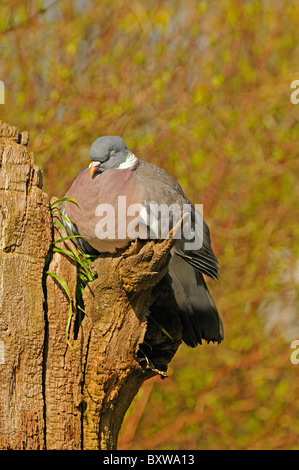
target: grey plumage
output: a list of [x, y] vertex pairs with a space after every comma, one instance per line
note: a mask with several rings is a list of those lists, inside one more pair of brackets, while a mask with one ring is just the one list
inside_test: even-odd
[[[150, 214], [152, 204], [180, 207], [182, 213], [188, 205], [190, 230], [202, 238], [202, 247], [188, 250], [184, 236], [176, 241], [169, 264], [169, 272], [176, 301], [180, 309], [183, 328], [183, 340], [192, 348], [204, 340], [220, 342], [223, 338], [223, 327], [219, 314], [203, 278], [203, 274], [215, 279], [219, 278], [218, 261], [211, 247], [210, 232], [206, 223], [186, 196], [178, 183], [163, 169], [144, 161], [138, 160], [130, 151], [122, 139], [116, 136], [106, 136], [98, 139], [92, 145], [90, 151], [91, 168], [83, 171], [78, 175], [67, 194], [78, 202], [79, 207], [69, 202], [63, 203], [63, 213], [70, 221], [62, 220], [69, 234], [78, 234], [83, 237], [73, 240], [86, 252], [112, 252], [129, 244], [131, 240], [129, 235], [123, 239], [98, 239], [95, 235], [95, 227], [98, 219], [95, 215], [95, 210], [98, 204], [105, 203], [117, 207], [118, 195], [125, 195], [129, 204], [139, 203], [142, 207], [139, 216], [140, 226], [144, 228], [144, 237], [150, 237], [150, 234], [160, 230], [165, 220], [157, 215]], [[172, 212], [167, 221], [171, 229], [175, 222]], [[198, 228], [195, 222], [196, 217], [201, 217], [202, 224]], [[115, 219], [119, 221], [121, 215], [116, 212]]]

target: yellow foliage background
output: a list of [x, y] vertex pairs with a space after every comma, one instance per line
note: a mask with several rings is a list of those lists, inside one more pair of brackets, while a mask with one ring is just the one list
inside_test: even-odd
[[5, 105], [0, 105], [1, 119], [30, 132], [30, 148], [44, 173], [44, 188], [50, 195], [63, 196], [78, 171], [87, 164], [90, 144], [101, 135], [120, 135], [138, 157], [164, 167], [179, 181], [188, 197], [195, 203], [203, 203], [205, 217], [211, 229], [213, 245], [221, 266], [221, 281], [208, 283], [224, 322], [226, 340], [220, 345], [204, 345], [194, 350], [182, 345], [171, 363], [168, 380], [153, 379], [144, 384], [127, 414], [120, 436], [119, 449], [299, 449], [299, 365], [291, 363], [291, 342], [299, 339], [299, 183], [299, 107], [290, 102], [292, 80], [299, 79], [299, 2], [292, 0], [247, 0], [218, 2], [191, 0], [181, 1], [65, 0], [40, 1], [2, 0], [0, 7], [0, 79], [5, 83]]

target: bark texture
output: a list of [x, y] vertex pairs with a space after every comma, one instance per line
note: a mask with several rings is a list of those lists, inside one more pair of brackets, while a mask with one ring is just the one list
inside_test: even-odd
[[[169, 239], [159, 242], [133, 242], [129, 248], [114, 255], [99, 256], [91, 266], [97, 279], [88, 283], [83, 293], [84, 317], [79, 326], [76, 319], [79, 312], [76, 305], [77, 265], [71, 257], [57, 252], [51, 254], [52, 242], [66, 236], [56, 224], [54, 230], [49, 198], [42, 190], [42, 175], [34, 163], [33, 155], [27, 152], [28, 134], [0, 121], [0, 222], [0, 445], [0, 449], [114, 449], [117, 445], [117, 438], [124, 415], [143, 381], [157, 374], [166, 377], [167, 367], [182, 340], [179, 313], [171, 293], [167, 271], [168, 257], [173, 244], [172, 233]], [[47, 270], [64, 279], [72, 299], [72, 315], [69, 331], [66, 335], [70, 305], [68, 295], [58, 279], [45, 274]], [[66, 240], [58, 246], [71, 250], [71, 242]], [[67, 336], [72, 346], [67, 345]]]
[[44, 402], [42, 382], [43, 368], [43, 355], [45, 331], [44, 297], [42, 284], [45, 259], [50, 247], [52, 232], [48, 196], [42, 192], [42, 176], [40, 171], [34, 164], [33, 155], [27, 152], [28, 134], [24, 132], [20, 134], [17, 129], [0, 122], [0, 234], [0, 339], [2, 346], [2, 355], [0, 367], [0, 448], [23, 449], [21, 448], [38, 449], [44, 447]]

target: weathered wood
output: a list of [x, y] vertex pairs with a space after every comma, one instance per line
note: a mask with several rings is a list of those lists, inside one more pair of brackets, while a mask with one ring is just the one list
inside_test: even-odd
[[[167, 329], [172, 321], [171, 332], [173, 339], [168, 350], [159, 353], [150, 364], [138, 360], [138, 351], [147, 333], [153, 348], [165, 345], [165, 337], [154, 322], [148, 329], [148, 316], [157, 294], [153, 295], [151, 288], [155, 277], [157, 282], [161, 280], [161, 272], [165, 271], [169, 251], [172, 245], [172, 239], [160, 243], [134, 244], [126, 251], [116, 256], [100, 256], [93, 264], [93, 271], [99, 276], [94, 281], [89, 283], [84, 292], [84, 306], [85, 314], [76, 341], [74, 337], [74, 321], [71, 330], [70, 338], [74, 351], [66, 346], [65, 328], [67, 323], [69, 305], [65, 293], [57, 281], [47, 277], [48, 311], [48, 340], [47, 344], [45, 396], [46, 400], [46, 444], [48, 449], [114, 449], [117, 445], [117, 438], [124, 415], [143, 381], [157, 374], [166, 375], [167, 365], [181, 341], [181, 332], [178, 327], [179, 321], [175, 314], [175, 308], [173, 304], [173, 317], [166, 327]], [[62, 254], [55, 253], [49, 267], [50, 271], [64, 278], [73, 288], [71, 293], [75, 307], [75, 265]], [[62, 238], [63, 233], [59, 232], [55, 239]], [[171, 307], [171, 299], [167, 294], [167, 301]], [[135, 269], [139, 262], [141, 270]], [[70, 242], [65, 242], [69, 250]], [[137, 286], [136, 290], [131, 286]]]
[[[50, 260], [48, 254], [53, 241], [65, 236], [59, 227], [53, 228], [48, 196], [42, 192], [42, 179], [40, 170], [34, 165], [33, 155], [27, 153], [28, 133], [19, 133], [17, 129], [0, 122], [1, 165], [0, 170], [0, 268], [0, 449], [114, 449], [117, 445], [117, 438], [124, 415], [143, 381], [157, 374], [166, 376], [167, 367], [182, 339], [179, 316], [169, 285], [167, 270], [169, 253], [173, 244], [173, 232], [167, 240], [156, 242], [135, 242], [127, 249], [112, 255], [101, 255], [92, 263], [92, 270], [98, 277], [86, 286], [83, 294], [84, 317], [75, 335], [77, 267], [73, 259], [65, 254], [53, 253]], [[67, 343], [66, 328], [69, 317], [69, 300], [63, 287], [58, 280], [45, 274], [46, 269], [59, 276], [67, 283], [72, 298], [73, 314], [69, 334], [70, 348]], [[71, 250], [71, 241], [59, 244]], [[164, 334], [160, 324], [169, 332]]]
[[[57, 280], [47, 275], [46, 285], [47, 289], [47, 312], [45, 360], [44, 367], [45, 377], [46, 431], [45, 429], [46, 449], [74, 450], [81, 449], [81, 410], [76, 396], [80, 386], [80, 359], [68, 345], [66, 330], [69, 314], [69, 300], [63, 288]], [[75, 295], [77, 279], [77, 266], [73, 259], [54, 252], [48, 270], [64, 279], [70, 291], [74, 307], [73, 318], [75, 317]], [[66, 235], [55, 228], [54, 233], [54, 239], [57, 240]], [[63, 247], [64, 243], [59, 243], [58, 247]]]
[[42, 179], [40, 170], [35, 166], [33, 156], [27, 150], [28, 137], [27, 133], [20, 134], [16, 128], [0, 122], [0, 295], [0, 337], [4, 350], [4, 357], [0, 366], [0, 448], [20, 449], [24, 448], [37, 449], [44, 447], [43, 353], [45, 328], [44, 327], [44, 298], [42, 282], [46, 255], [50, 247], [52, 232], [48, 196], [41, 191]]
[[[84, 293], [84, 301], [86, 316], [81, 324], [87, 347], [83, 390], [84, 416], [83, 446], [87, 449], [115, 449], [117, 444], [117, 438], [124, 415], [133, 398], [144, 380], [158, 373], [164, 375], [165, 369], [158, 370], [154, 364], [143, 369], [137, 359], [139, 348], [144, 341], [148, 325], [147, 321], [154, 298], [151, 293], [151, 287], [161, 280], [161, 272], [165, 274], [165, 269], [172, 240], [167, 240], [161, 243], [148, 243], [140, 247], [140, 243], [133, 244], [128, 251], [117, 257], [108, 256], [96, 259], [94, 267], [99, 277], [90, 284]], [[181, 337], [172, 343], [172, 356], [180, 343]]]

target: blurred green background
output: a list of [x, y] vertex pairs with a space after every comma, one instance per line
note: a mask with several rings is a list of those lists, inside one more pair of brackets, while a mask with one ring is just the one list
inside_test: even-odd
[[299, 449], [299, 365], [291, 363], [291, 342], [299, 338], [299, 183], [299, 106], [291, 103], [291, 82], [299, 77], [299, 2], [289, 0], [256, 1], [248, 0], [215, 2], [203, 1], [76, 0], [72, 1], [2, 0], [0, 8], [0, 78], [5, 84], [6, 104], [0, 106], [1, 119], [30, 133], [30, 148], [44, 173], [44, 189], [51, 196], [63, 196], [78, 171], [88, 164], [89, 145], [99, 136], [113, 134], [122, 136], [131, 150], [140, 158], [164, 167], [179, 181], [188, 197], [195, 203], [203, 203], [205, 217], [211, 229], [213, 246], [221, 264], [221, 282], [208, 282], [224, 322], [226, 340], [220, 345], [205, 345], [193, 350], [182, 345], [171, 363], [168, 380], [152, 379], [143, 385], [126, 416], [119, 440], [119, 449]]

